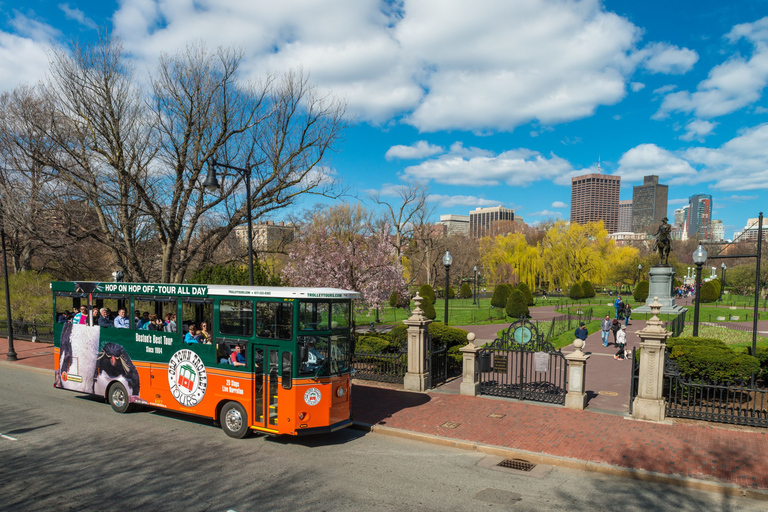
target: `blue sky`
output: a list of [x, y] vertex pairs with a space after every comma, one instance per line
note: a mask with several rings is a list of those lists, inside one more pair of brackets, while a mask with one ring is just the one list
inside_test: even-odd
[[411, 179], [429, 183], [438, 214], [464, 214], [478, 206], [506, 205], [530, 223], [556, 218], [569, 219], [570, 177], [596, 171], [599, 157], [603, 173], [622, 175], [621, 199], [631, 199], [633, 185], [641, 184], [644, 175], [656, 174], [669, 186], [670, 215], [696, 193], [713, 194], [714, 218], [723, 220], [728, 238], [764, 209], [768, 178], [768, 0], [631, 1], [381, 0], [246, 0], [0, 1], [0, 91], [6, 91], [23, 82], [35, 83], [45, 75], [48, 46], [93, 39], [99, 26], [119, 34], [141, 69], [150, 69], [158, 56], [201, 38], [212, 46], [236, 45], [245, 49], [245, 78], [302, 66], [318, 87], [345, 98], [353, 124], [328, 164], [350, 189], [364, 199], [371, 190], [385, 195]]

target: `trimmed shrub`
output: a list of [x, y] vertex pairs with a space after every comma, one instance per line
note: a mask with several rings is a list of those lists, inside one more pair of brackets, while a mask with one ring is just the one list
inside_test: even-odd
[[644, 280], [639, 282], [635, 288], [633, 296], [635, 301], [638, 302], [644, 303], [648, 297], [649, 291], [649, 282]]
[[590, 281], [584, 281], [581, 285], [584, 299], [585, 298], [591, 298], [596, 296], [596, 293], [593, 286]]
[[400, 345], [392, 342], [390, 338], [385, 335], [369, 335], [365, 334], [356, 337], [355, 351], [357, 353], [382, 353], [399, 350]]
[[424, 300], [421, 304], [421, 308], [424, 312], [424, 316], [434, 321], [436, 317], [436, 312], [434, 306], [432, 302], [428, 300]]
[[710, 338], [691, 338], [673, 338], [669, 340], [670, 356], [677, 363], [682, 374], [687, 377], [694, 380], [704, 380], [723, 383], [731, 383], [750, 379], [751, 375], [760, 371], [760, 360], [744, 352], [738, 353], [732, 350], [721, 340]]
[[387, 335], [391, 342], [393, 344], [399, 347], [407, 348], [407, 326], [401, 323], [392, 328], [392, 329]]
[[463, 283], [460, 288], [459, 293], [459, 298], [465, 299], [473, 297], [472, 296], [472, 290], [469, 284], [467, 283]]
[[456, 295], [454, 288], [451, 286], [449, 286], [448, 289], [448, 299], [454, 299]]
[[514, 290], [510, 295], [507, 301], [506, 307], [505, 307], [507, 315], [515, 319], [523, 317], [528, 317], [529, 312], [525, 297], [520, 290]]
[[716, 285], [711, 281], [702, 284], [700, 291], [700, 299], [702, 303], [708, 303], [717, 301], [719, 294]]
[[[418, 290], [418, 294], [423, 298], [427, 299], [434, 305], [436, 300], [436, 296], [434, 291], [432, 287], [428, 284], [423, 284]], [[422, 308], [423, 310], [423, 305]]]
[[721, 283], [719, 279], [717, 278], [710, 281], [714, 286], [718, 297], [719, 298], [721, 290]]
[[492, 296], [491, 301], [491, 305], [495, 308], [505, 308], [508, 297], [511, 292], [506, 284], [501, 284], [496, 287]]
[[[755, 356], [757, 358], [764, 376], [768, 373], [768, 348], [758, 347]], [[751, 352], [751, 347], [747, 347], [746, 352], [748, 355], [752, 355]]]
[[516, 289], [522, 293], [527, 305], [527, 306], [531, 306], [535, 305], [533, 295], [530, 289], [526, 283], [520, 282]]
[[584, 294], [581, 285], [578, 283], [574, 283], [570, 289], [569, 293], [569, 297], [574, 300], [578, 300], [584, 297]]

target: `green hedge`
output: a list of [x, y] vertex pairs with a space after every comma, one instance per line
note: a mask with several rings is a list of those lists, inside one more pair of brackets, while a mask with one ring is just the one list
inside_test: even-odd
[[531, 306], [535, 305], [532, 292], [526, 283], [520, 282], [515, 290], [519, 290], [522, 294], [526, 302], [527, 306]]
[[502, 309], [505, 308], [507, 300], [511, 292], [507, 284], [499, 284], [495, 289], [492, 296], [491, 300], [491, 304], [494, 308], [498, 308]]
[[584, 298], [591, 298], [596, 296], [596, 293], [593, 286], [590, 281], [584, 281], [581, 285], [582, 290]]
[[717, 287], [711, 280], [702, 284], [700, 291], [700, 298], [702, 303], [709, 303], [717, 301], [719, 296], [719, 292]]
[[436, 296], [434, 291], [431, 285], [427, 284], [423, 284], [418, 290], [418, 294], [423, 298], [429, 299], [433, 306], [436, 300]]
[[510, 295], [505, 306], [506, 314], [514, 319], [516, 319], [529, 316], [529, 310], [526, 299], [520, 290], [516, 289]]
[[363, 334], [356, 337], [355, 352], [360, 353], [385, 353], [399, 350], [400, 345], [396, 343], [393, 343], [389, 336], [382, 334]]
[[578, 300], [584, 297], [584, 293], [580, 284], [578, 283], [574, 283], [570, 289], [569, 293], [569, 297], [573, 300]]
[[649, 291], [649, 281], [640, 281], [635, 288], [633, 296], [636, 302], [640, 302], [645, 303], [648, 297]]
[[758, 359], [747, 354], [734, 352], [721, 340], [710, 338], [681, 338], [671, 338], [668, 343], [670, 350], [670, 358], [677, 363], [682, 374], [693, 380], [705, 380], [728, 384], [738, 381], [744, 381], [749, 380], [752, 374], [760, 372], [760, 363]]
[[459, 293], [459, 298], [465, 299], [473, 297], [472, 296], [472, 290], [469, 284], [467, 283], [463, 283], [460, 288]]

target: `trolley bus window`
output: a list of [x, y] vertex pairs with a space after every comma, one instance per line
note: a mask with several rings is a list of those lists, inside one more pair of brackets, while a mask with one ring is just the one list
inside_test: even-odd
[[287, 340], [292, 338], [292, 322], [293, 304], [289, 302], [274, 302], [260, 301], [256, 303], [256, 324], [257, 328], [256, 333], [259, 338], [281, 339]]
[[[178, 300], [174, 297], [161, 297], [157, 296], [149, 297], [134, 297], [134, 307], [135, 311], [133, 320], [134, 324], [133, 327], [137, 329], [148, 330], [164, 330], [164, 319], [168, 313], [177, 314], [178, 308]], [[139, 320], [136, 320], [136, 313], [140, 313]], [[152, 320], [155, 326], [150, 326]]]
[[253, 303], [249, 300], [221, 300], [219, 306], [219, 330], [222, 334], [249, 337], [253, 335]]
[[330, 328], [329, 315], [329, 303], [325, 302], [302, 302], [300, 306], [299, 321], [301, 330], [327, 330]]
[[332, 314], [331, 325], [333, 329], [340, 328], [345, 328], [349, 327], [350, 323], [350, 303], [332, 303]]

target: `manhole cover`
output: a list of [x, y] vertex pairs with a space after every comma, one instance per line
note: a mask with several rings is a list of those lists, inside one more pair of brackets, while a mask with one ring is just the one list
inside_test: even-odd
[[618, 394], [617, 392], [609, 391], [599, 391], [598, 393], [599, 395], [610, 396], [618, 396]]
[[488, 417], [498, 419], [500, 419], [506, 416], [506, 414], [494, 413], [492, 413], [488, 415]]
[[527, 472], [530, 471], [536, 467], [536, 465], [527, 461], [520, 459], [505, 459], [496, 465], [503, 467]]
[[460, 427], [460, 423], [450, 422], [445, 422], [445, 423], [441, 425], [441, 427], [451, 429], [456, 429], [459, 425]]

